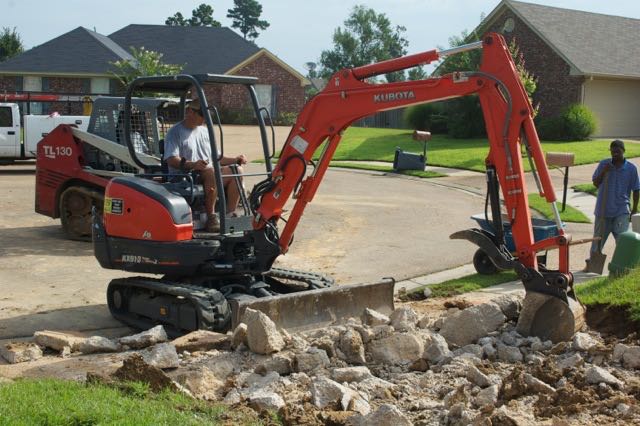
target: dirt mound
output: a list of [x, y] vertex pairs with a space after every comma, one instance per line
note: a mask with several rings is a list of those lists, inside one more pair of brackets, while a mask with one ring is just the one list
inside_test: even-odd
[[631, 320], [627, 306], [599, 305], [593, 305], [588, 307], [586, 314], [587, 323], [590, 328], [604, 334], [613, 335], [619, 338], [625, 338], [633, 333], [640, 333], [640, 322]]

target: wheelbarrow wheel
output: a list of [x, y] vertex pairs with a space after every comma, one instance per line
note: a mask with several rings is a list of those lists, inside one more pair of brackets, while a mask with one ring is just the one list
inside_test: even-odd
[[492, 261], [486, 252], [479, 248], [475, 253], [473, 257], [473, 264], [476, 270], [479, 274], [486, 275], [491, 275], [497, 273], [498, 269]]

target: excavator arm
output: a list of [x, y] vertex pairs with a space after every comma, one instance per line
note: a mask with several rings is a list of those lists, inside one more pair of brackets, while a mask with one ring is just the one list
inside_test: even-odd
[[[279, 244], [283, 254], [287, 251], [295, 229], [307, 205], [313, 198], [340, 141], [344, 130], [356, 120], [380, 111], [475, 94], [479, 96], [486, 124], [490, 148], [486, 161], [488, 167], [495, 167], [503, 195], [520, 261], [527, 267], [536, 268], [536, 252], [552, 246], [567, 246], [560, 243], [566, 238], [558, 215], [556, 219], [561, 237], [534, 243], [521, 156], [521, 146], [525, 140], [540, 177], [542, 195], [550, 202], [555, 202], [555, 196], [538, 137], [533, 122], [533, 111], [503, 38], [497, 34], [489, 34], [480, 42], [443, 52], [435, 50], [356, 68], [339, 71], [329, 81], [326, 88], [309, 102], [302, 111], [285, 144], [279, 161], [273, 171], [272, 184], [262, 196], [256, 215], [257, 228], [280, 219], [285, 204], [292, 195], [297, 200], [280, 236]], [[429, 63], [454, 53], [482, 47], [482, 64], [479, 72], [458, 72], [440, 77], [422, 80], [383, 84], [369, 83], [367, 79], [379, 75]], [[305, 177], [308, 163], [321, 146], [323, 150], [312, 174]], [[563, 255], [561, 270], [568, 272], [568, 258]]]
[[[305, 208], [313, 199], [346, 128], [360, 118], [382, 111], [470, 95], [478, 95], [484, 116], [490, 149], [485, 160], [491, 195], [494, 226], [503, 227], [499, 195], [501, 189], [506, 216], [511, 225], [517, 259], [501, 247], [500, 240], [492, 239], [479, 230], [467, 230], [454, 233], [451, 238], [467, 239], [485, 249], [495, 263], [505, 269], [514, 269], [519, 275], [532, 302], [527, 302], [517, 329], [523, 334], [532, 334], [556, 340], [566, 340], [582, 325], [583, 310], [573, 291], [573, 276], [569, 271], [569, 250], [570, 236], [564, 231], [555, 202], [556, 197], [533, 121], [533, 110], [504, 39], [500, 34], [490, 33], [480, 42], [444, 51], [433, 50], [356, 68], [342, 70], [333, 75], [325, 89], [305, 105], [290, 133], [270, 179], [258, 187], [254, 199], [254, 226], [257, 230], [266, 228], [276, 229], [286, 203], [291, 196], [297, 200], [278, 238], [280, 253], [286, 253]], [[477, 48], [482, 48], [482, 61], [479, 71], [459, 72], [425, 80], [378, 84], [370, 80], [375, 76], [426, 64], [450, 55]], [[523, 148], [529, 158], [539, 192], [552, 206], [558, 231], [556, 236], [536, 242], [534, 238], [522, 159]], [[550, 270], [537, 263], [537, 253], [552, 248], [559, 248], [559, 270]], [[307, 176], [307, 166], [318, 149], [321, 153], [311, 174]]]

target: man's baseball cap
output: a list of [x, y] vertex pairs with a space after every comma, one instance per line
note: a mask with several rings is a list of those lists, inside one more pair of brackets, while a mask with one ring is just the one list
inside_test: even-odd
[[614, 140], [613, 140], [610, 145], [610, 149], [617, 148], [619, 148], [625, 151], [625, 146], [623, 141], [618, 139]]
[[187, 102], [187, 107], [196, 111], [200, 111], [201, 109], [200, 100], [196, 98]]

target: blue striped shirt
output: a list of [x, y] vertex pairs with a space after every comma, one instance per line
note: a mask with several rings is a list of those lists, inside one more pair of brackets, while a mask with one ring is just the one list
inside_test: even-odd
[[[640, 190], [640, 182], [637, 169], [635, 165], [625, 159], [621, 167], [612, 167], [603, 179], [598, 189], [597, 200], [594, 213], [597, 217], [602, 215], [602, 202], [606, 191], [606, 198], [604, 212], [604, 217], [615, 217], [630, 213], [630, 192]], [[611, 163], [612, 159], [605, 159], [600, 162], [593, 175], [592, 180], [595, 180], [607, 163]], [[607, 189], [605, 190], [605, 183]]]

